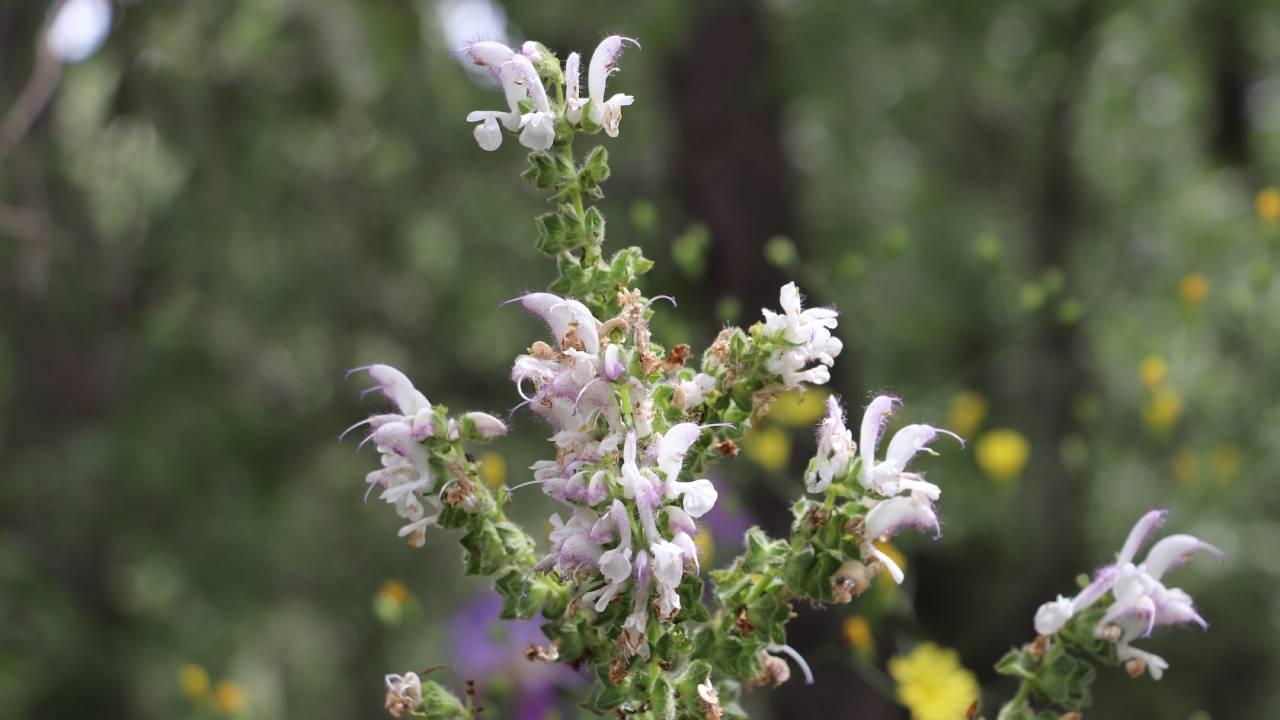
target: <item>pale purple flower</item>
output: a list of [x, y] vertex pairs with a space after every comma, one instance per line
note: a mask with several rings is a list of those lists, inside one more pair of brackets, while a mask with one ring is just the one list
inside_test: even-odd
[[464, 428], [464, 434], [482, 439], [490, 439], [503, 436], [509, 431], [506, 424], [494, 416], [483, 412], [468, 412], [463, 416]]
[[1132, 647], [1132, 640], [1148, 636], [1157, 625], [1194, 623], [1207, 630], [1208, 624], [1197, 612], [1189, 595], [1180, 589], [1166, 587], [1162, 581], [1164, 574], [1202, 550], [1224, 559], [1223, 552], [1194, 536], [1182, 534], [1167, 536], [1153, 545], [1142, 564], [1133, 564], [1136, 554], [1150, 534], [1163, 522], [1168, 511], [1156, 510], [1146, 514], [1135, 524], [1114, 563], [1098, 570], [1092, 581], [1073, 598], [1061, 596], [1041, 606], [1036, 612], [1034, 623], [1037, 632], [1043, 635], [1054, 635], [1076, 614], [1091, 606], [1109, 593], [1114, 597], [1095, 630], [1099, 632], [1112, 624], [1121, 630], [1116, 643], [1117, 655], [1123, 660], [1139, 660], [1154, 679], [1160, 679], [1169, 664], [1160, 656]]

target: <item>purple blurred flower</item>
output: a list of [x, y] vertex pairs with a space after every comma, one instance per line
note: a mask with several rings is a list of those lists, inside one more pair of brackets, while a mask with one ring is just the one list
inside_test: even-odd
[[529, 644], [544, 645], [548, 643], [536, 620], [503, 620], [499, 618], [501, 601], [495, 594], [487, 593], [475, 598], [452, 618], [453, 666], [461, 677], [475, 680], [481, 687], [505, 684], [511, 686], [511, 700], [519, 720], [534, 720], [546, 717], [558, 707], [562, 688], [580, 684], [584, 679], [567, 666], [527, 660], [524, 653]]

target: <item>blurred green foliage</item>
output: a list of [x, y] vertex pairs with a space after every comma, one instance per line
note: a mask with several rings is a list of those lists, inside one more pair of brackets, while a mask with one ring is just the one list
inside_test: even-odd
[[[525, 163], [515, 149], [481, 153], [462, 118], [497, 98], [451, 59], [438, 3], [252, 0], [118, 3], [115, 30], [98, 56], [66, 69], [49, 108], [0, 169], [0, 717], [378, 717], [382, 674], [451, 661], [452, 616], [485, 587], [463, 577], [454, 538], [436, 532], [418, 552], [396, 541], [393, 519], [358, 502], [370, 460], [335, 435], [369, 409], [343, 371], [376, 360], [401, 366], [432, 399], [459, 409], [504, 410], [519, 399], [506, 381], [510, 360], [539, 331], [526, 316], [496, 304], [555, 277], [533, 246], [540, 195], [517, 178]], [[988, 478], [970, 451], [951, 451], [928, 467], [944, 489], [945, 539], [904, 543], [916, 585], [877, 589], [828, 620], [832, 629], [855, 613], [870, 619], [874, 648], [855, 652], [834, 639], [801, 650], [888, 695], [882, 660], [925, 637], [955, 648], [998, 698], [1011, 692], [989, 669], [1010, 645], [1029, 639], [1034, 606], [1071, 586], [1075, 573], [1106, 561], [1142, 510], [1168, 505], [1172, 524], [1227, 549], [1227, 567], [1201, 562], [1174, 577], [1215, 625], [1209, 633], [1166, 632], [1149, 643], [1173, 665], [1162, 684], [1102, 673], [1089, 718], [1271, 717], [1279, 714], [1280, 470], [1280, 195], [1266, 188], [1280, 179], [1280, 9], [1259, 0], [969, 2], [773, 0], [749, 7], [768, 43], [757, 91], [778, 108], [795, 227], [762, 245], [717, 233], [689, 204], [676, 156], [684, 151], [671, 88], [677, 54], [698, 55], [726, 2], [506, 3], [512, 38], [534, 37], [557, 51], [588, 50], [606, 29], [640, 37], [645, 50], [628, 57], [618, 83], [638, 99], [609, 149], [613, 175], [604, 202], [614, 249], [634, 243], [659, 262], [645, 289], [678, 294], [681, 307], [654, 320], [660, 341], [705, 346], [722, 322], [753, 322], [756, 307], [703, 281], [729, 251], [796, 278], [814, 301], [838, 305], [845, 348], [833, 386], [853, 408], [881, 388], [908, 399], [904, 420], [968, 421], [973, 435], [1010, 427], [1028, 442], [1025, 469]], [[715, 477], [756, 509], [794, 499], [812, 440], [793, 426], [779, 473], [739, 459]], [[0, 114], [13, 104], [31, 71], [44, 2], [0, 7]], [[517, 433], [496, 447], [513, 482], [537, 456], [545, 429], [518, 414]], [[510, 509], [539, 536], [551, 503], [527, 490]], [[855, 686], [819, 674], [832, 698]], [[767, 690], [745, 697], [764, 716]]]

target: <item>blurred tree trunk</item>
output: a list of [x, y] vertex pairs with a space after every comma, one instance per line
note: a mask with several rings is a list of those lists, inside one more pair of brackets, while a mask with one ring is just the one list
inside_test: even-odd
[[[754, 2], [704, 2], [689, 30], [690, 44], [673, 59], [667, 73], [677, 125], [677, 155], [673, 164], [689, 217], [708, 226], [713, 242], [703, 294], [709, 308], [726, 296], [737, 299], [742, 309], [742, 325], [756, 321], [757, 308], [778, 306], [778, 290], [789, 278], [765, 260], [764, 247], [775, 236], [793, 237], [795, 215], [789, 193], [790, 172], [782, 140], [782, 101], [769, 81], [770, 52], [759, 8]], [[789, 682], [775, 690], [756, 690], [756, 695], [772, 704], [774, 717], [827, 717], [834, 708], [856, 708], [862, 720], [900, 717], [901, 712], [895, 704], [873, 691], [853, 674], [840, 645], [837, 616], [830, 612], [810, 612], [798, 607], [799, 616], [788, 627], [788, 642], [806, 654], [821, 682], [806, 687], [797, 668]], [[790, 522], [788, 504], [764, 487], [746, 498], [753, 516], [774, 536], [787, 533]], [[849, 380], [848, 366], [843, 365], [832, 381]]]

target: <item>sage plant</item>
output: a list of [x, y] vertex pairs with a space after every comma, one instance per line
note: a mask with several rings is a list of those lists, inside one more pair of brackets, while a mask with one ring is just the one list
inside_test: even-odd
[[[460, 531], [467, 574], [492, 577], [504, 619], [539, 618], [547, 642], [528, 646], [527, 659], [589, 669], [595, 681], [581, 703], [589, 712], [658, 718], [743, 717], [738, 701], [742, 689], [788, 682], [794, 664], [807, 683], [815, 681], [801, 653], [787, 644], [786, 629], [794, 603], [850, 603], [883, 571], [900, 584], [904, 572], [877, 544], [910, 527], [941, 535], [936, 505], [942, 490], [913, 469], [915, 456], [955, 434], [926, 424], [906, 425], [886, 439], [886, 427], [900, 400], [883, 394], [863, 408], [856, 443], [839, 399], [831, 395], [817, 431], [818, 449], [796, 490], [789, 537], [773, 539], [756, 527], [746, 531], [743, 553], [721, 570], [702, 568], [695, 543], [699, 521], [718, 501], [717, 487], [704, 473], [709, 464], [734, 457], [744, 433], [767, 412], [779, 393], [827, 383], [841, 347], [836, 309], [806, 307], [795, 283], [781, 287], [777, 309], [762, 308], [762, 320], [747, 328], [726, 327], [698, 357], [687, 344], [661, 345], [649, 327], [665, 296], [644, 294], [638, 281], [653, 265], [635, 246], [605, 256], [605, 216], [592, 205], [610, 173], [604, 146], [580, 155], [573, 147], [578, 135], [618, 137], [630, 95], [605, 93], [625, 49], [640, 43], [615, 34], [598, 43], [587, 66], [586, 97], [581, 96], [581, 55], [571, 52], [563, 67], [553, 53], [535, 41], [514, 49], [493, 41], [477, 41], [457, 50], [459, 56], [492, 74], [503, 94], [505, 110], [477, 110], [467, 116], [481, 150], [498, 151], [510, 134], [530, 152], [524, 178], [549, 194], [554, 209], [536, 218], [536, 248], [556, 263], [558, 277], [548, 289], [508, 300], [547, 326], [513, 360], [510, 378], [521, 409], [551, 427], [551, 447], [520, 486], [489, 490], [465, 447], [506, 435], [508, 424], [491, 413], [452, 411], [431, 401], [400, 371], [381, 363], [358, 369], [391, 406], [358, 423], [381, 456], [381, 467], [367, 474], [368, 493], [389, 504], [403, 522], [398, 534], [418, 548], [429, 531]], [[479, 712], [471, 687], [465, 701], [414, 672], [386, 675], [386, 709], [392, 714], [464, 719]], [[534, 486], [561, 504], [544, 547], [503, 513], [524, 486]], [[1116, 571], [1107, 592], [1129, 587], [1158, 603], [1159, 567]], [[1080, 625], [1091, 612], [1059, 600], [1053, 615]], [[1136, 659], [1127, 624], [1116, 645]]]

